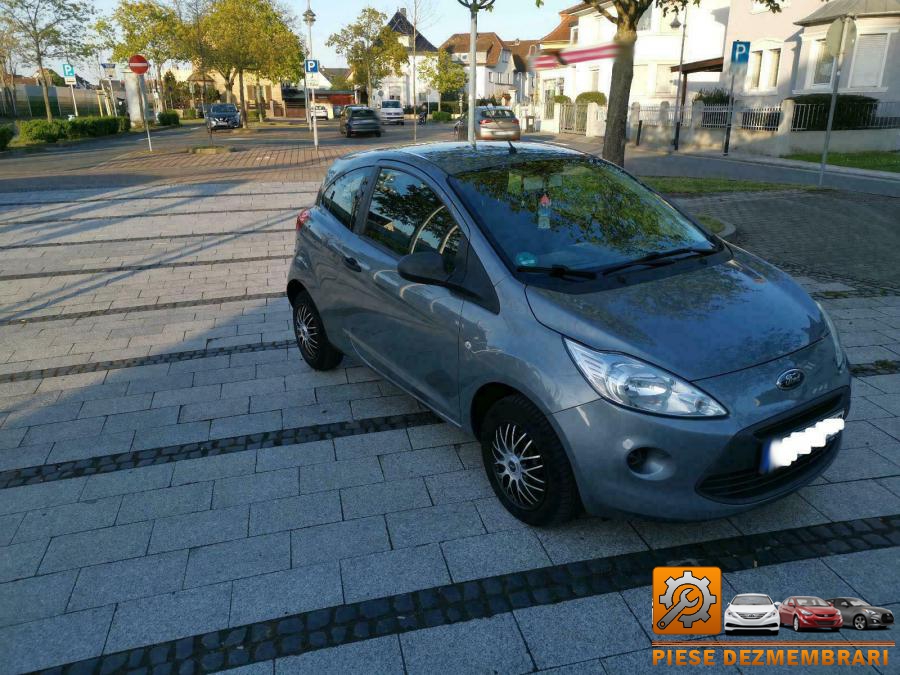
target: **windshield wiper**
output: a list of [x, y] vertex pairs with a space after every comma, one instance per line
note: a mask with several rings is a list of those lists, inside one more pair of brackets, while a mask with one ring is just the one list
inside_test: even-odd
[[636, 259], [611, 266], [603, 269], [601, 273], [605, 276], [635, 266], [641, 266], [654, 267], [669, 264], [676, 261], [671, 259], [681, 256], [704, 256], [717, 252], [716, 248], [711, 249], [694, 247], [683, 247], [665, 251], [651, 253]]
[[553, 277], [563, 278], [564, 277], [570, 277], [584, 279], [595, 279], [597, 276], [596, 272], [585, 270], [574, 269], [564, 265], [554, 265], [546, 267], [538, 266], [523, 265], [516, 268], [517, 272], [534, 273], [543, 273]]

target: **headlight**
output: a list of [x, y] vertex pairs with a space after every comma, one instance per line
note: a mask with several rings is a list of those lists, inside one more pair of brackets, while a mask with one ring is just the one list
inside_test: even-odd
[[773, 609], [768, 612], [763, 618], [766, 619], [776, 616], [777, 610]]
[[829, 332], [835, 354], [835, 364], [840, 371], [843, 367], [845, 362], [845, 356], [840, 341], [837, 330], [827, 311], [823, 308], [821, 304], [817, 303]]
[[663, 415], [686, 417], [714, 417], [727, 415], [727, 411], [714, 399], [694, 386], [663, 370], [632, 357], [619, 353], [595, 351], [565, 338], [566, 346], [577, 367], [600, 396], [614, 403], [630, 408]]
[[807, 610], [806, 610], [803, 609], [799, 610], [802, 615], [807, 616], [811, 616], [814, 614], [813, 613]]
[[875, 611], [870, 609], [864, 609], [864, 612], [869, 615], [873, 616], [877, 616], [878, 614], [879, 613]]

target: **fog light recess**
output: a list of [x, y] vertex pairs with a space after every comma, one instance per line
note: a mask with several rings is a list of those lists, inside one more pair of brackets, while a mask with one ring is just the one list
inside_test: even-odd
[[664, 451], [657, 448], [647, 447], [640, 447], [632, 450], [626, 455], [626, 460], [629, 470], [633, 473], [645, 477], [659, 477], [656, 475], [664, 472], [668, 474], [671, 470], [671, 457]]

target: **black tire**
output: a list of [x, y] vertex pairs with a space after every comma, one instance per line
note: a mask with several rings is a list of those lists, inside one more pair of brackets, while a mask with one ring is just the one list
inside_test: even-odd
[[347, 138], [351, 138], [352, 136], [352, 132], [350, 128], [348, 127], [345, 132]]
[[400, 125], [403, 126], [405, 126], [405, 122], [404, 121], [400, 121]]
[[[549, 422], [537, 407], [522, 395], [512, 395], [498, 401], [489, 409], [482, 424], [481, 439], [483, 461], [491, 486], [504, 507], [519, 520], [537, 526], [563, 523], [572, 519], [581, 511], [582, 507], [577, 485], [566, 452]], [[497, 460], [504, 456], [510, 457], [506, 463]], [[521, 455], [512, 456], [517, 450]]]
[[382, 132], [381, 131], [377, 131], [376, 133], [375, 131], [375, 136], [379, 138], [382, 136]]
[[862, 615], [855, 615], [853, 621], [853, 627], [857, 630], [864, 630], [868, 627], [866, 618]]
[[[311, 298], [305, 291], [301, 291], [293, 300], [293, 325], [298, 348], [303, 358], [309, 366], [316, 370], [325, 371], [333, 369], [341, 362], [344, 355], [329, 342], [322, 320]], [[306, 334], [303, 333], [303, 326], [306, 330]]]

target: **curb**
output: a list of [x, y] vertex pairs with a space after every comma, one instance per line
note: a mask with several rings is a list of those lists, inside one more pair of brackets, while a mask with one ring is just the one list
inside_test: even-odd
[[[698, 152], [678, 152], [670, 151], [662, 154], [671, 155], [679, 154], [679, 155], [706, 159], [710, 158], [735, 162], [791, 168], [813, 172], [818, 172], [819, 165], [811, 162], [759, 156], [737, 155], [724, 156]], [[826, 168], [826, 174], [840, 174], [881, 180], [892, 181], [900, 183], [900, 173], [855, 168], [828, 164]]]

